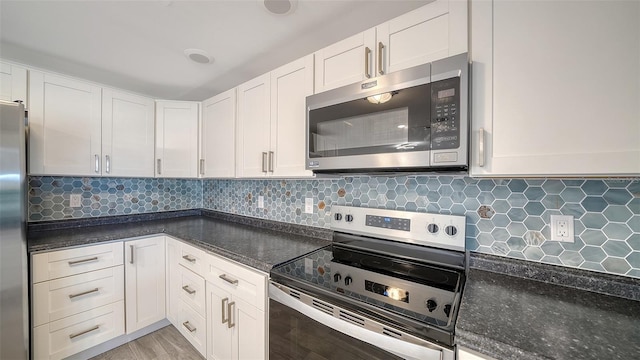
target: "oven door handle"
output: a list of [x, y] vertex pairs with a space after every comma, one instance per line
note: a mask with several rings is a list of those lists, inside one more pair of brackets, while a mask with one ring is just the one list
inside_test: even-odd
[[366, 329], [337, 318], [314, 308], [292, 297], [279, 288], [280, 285], [269, 283], [269, 298], [297, 311], [310, 318], [326, 326], [359, 340], [370, 344], [408, 360], [439, 360], [443, 359], [443, 354], [441, 350], [426, 347], [416, 344], [404, 341]]

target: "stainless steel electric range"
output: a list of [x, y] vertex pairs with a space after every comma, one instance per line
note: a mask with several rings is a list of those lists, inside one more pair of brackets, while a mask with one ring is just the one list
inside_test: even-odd
[[435, 359], [454, 360], [454, 328], [465, 277], [465, 216], [459, 216], [339, 206], [333, 206], [331, 228], [335, 231], [332, 245], [275, 267], [271, 272], [269, 291], [270, 302], [269, 331], [270, 359]]

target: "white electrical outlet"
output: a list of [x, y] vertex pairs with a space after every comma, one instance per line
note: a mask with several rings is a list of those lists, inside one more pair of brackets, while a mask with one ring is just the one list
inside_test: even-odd
[[70, 207], [75, 208], [81, 207], [81, 195], [79, 194], [71, 194], [70, 197]]
[[573, 216], [569, 215], [551, 215], [550, 220], [551, 240], [554, 241], [570, 242], [574, 243], [574, 220]]
[[311, 214], [312, 212], [313, 214], [313, 198], [305, 198], [305, 213]]
[[264, 208], [264, 196], [258, 196], [258, 208]]
[[313, 260], [309, 258], [305, 258], [305, 273], [308, 274], [312, 275], [313, 273]]

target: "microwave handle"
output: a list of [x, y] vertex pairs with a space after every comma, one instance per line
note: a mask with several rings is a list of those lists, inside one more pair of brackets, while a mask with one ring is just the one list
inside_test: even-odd
[[411, 360], [429, 360], [442, 359], [442, 351], [437, 349], [430, 348], [398, 339], [372, 331], [362, 327], [354, 325], [344, 320], [339, 319], [314, 308], [290, 296], [271, 283], [269, 286], [269, 298], [282, 304], [328, 327], [359, 340], [372, 345], [406, 359]]
[[479, 130], [478, 139], [478, 163], [479, 167], [484, 167], [485, 163], [485, 133], [484, 128], [480, 128]]
[[364, 74], [366, 78], [371, 78], [370, 69], [370, 61], [371, 49], [370, 51], [369, 47], [365, 47], [365, 55], [364, 70], [365, 68]]

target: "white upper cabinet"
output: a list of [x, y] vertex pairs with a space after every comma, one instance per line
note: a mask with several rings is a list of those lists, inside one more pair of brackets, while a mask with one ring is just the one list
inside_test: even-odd
[[467, 2], [458, 0], [438, 0], [386, 22], [376, 27], [331, 45], [315, 53], [315, 92], [317, 93], [353, 83], [454, 55], [466, 52], [468, 40], [467, 33]]
[[306, 121], [306, 97], [313, 94], [313, 56], [310, 55], [288, 64], [271, 72], [271, 143], [273, 168], [272, 175], [277, 176], [312, 176], [312, 171], [305, 171]]
[[102, 150], [104, 165], [101, 174], [111, 176], [121, 176], [154, 177], [154, 99], [130, 94], [115, 90], [104, 88], [102, 96]]
[[305, 127], [306, 116], [305, 103], [306, 96], [313, 94], [313, 56], [309, 55], [243, 84], [238, 87], [238, 115], [237, 160], [236, 176], [241, 177], [291, 176], [301, 177], [313, 175], [304, 169]]
[[3, 62], [0, 62], [0, 100], [12, 102], [15, 101], [23, 101], [26, 110], [27, 108], [27, 69], [21, 66]]
[[376, 76], [385, 74], [466, 52], [468, 47], [467, 24], [468, 20], [467, 1], [455, 0], [439, 0], [388, 21], [376, 27]]
[[375, 58], [374, 56], [376, 36], [374, 28], [368, 30], [338, 42], [318, 51], [314, 54], [315, 60], [315, 93], [321, 92], [335, 88], [351, 84], [374, 76], [372, 65]]
[[640, 1], [623, 2], [519, 1], [471, 1], [472, 113], [472, 160], [470, 172], [472, 176], [581, 176], [640, 175]]
[[174, 178], [193, 178], [198, 177], [198, 141], [199, 103], [182, 101], [156, 101], [156, 176]]
[[91, 84], [37, 71], [30, 71], [29, 81], [30, 95], [29, 128], [29, 173], [41, 175], [68, 175], [91, 176], [102, 175], [101, 133], [101, 88]]
[[199, 171], [201, 177], [209, 178], [213, 177], [220, 178], [233, 178], [235, 175], [235, 141], [236, 135], [235, 131], [236, 119], [236, 88], [230, 90], [206, 100], [202, 104], [202, 114], [200, 138], [201, 149], [200, 156], [200, 166]]

